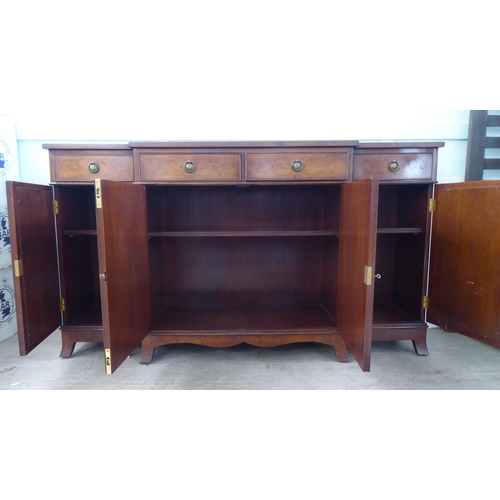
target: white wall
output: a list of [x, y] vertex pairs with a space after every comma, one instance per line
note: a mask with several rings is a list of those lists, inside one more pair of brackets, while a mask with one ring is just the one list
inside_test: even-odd
[[[396, 113], [392, 111], [389, 119], [385, 111], [364, 112], [361, 119], [356, 111], [345, 110], [334, 112], [325, 120], [307, 120], [307, 126], [299, 125], [295, 127], [283, 123], [279, 127], [270, 120], [261, 121], [259, 117], [253, 116], [253, 120], [246, 119], [240, 126], [235, 119], [230, 121], [232, 126], [228, 127], [225, 117], [204, 119], [206, 128], [201, 127], [191, 130], [185, 125], [175, 130], [175, 125], [182, 117], [182, 112], [166, 121], [152, 115], [144, 122], [132, 121], [128, 128], [110, 118], [107, 131], [77, 130], [78, 124], [73, 132], [60, 131], [51, 136], [43, 133], [42, 129], [22, 134], [23, 125], [19, 126], [21, 136], [18, 145], [22, 180], [45, 184], [49, 182], [48, 153], [42, 147], [42, 142], [58, 142], [63, 141], [76, 142], [83, 141], [88, 142], [142, 140], [200, 140], [323, 139], [396, 140], [420, 140], [445, 141], [445, 147], [439, 150], [438, 181], [443, 182], [455, 182], [464, 179], [469, 110], [447, 111], [414, 111], [406, 109]], [[119, 128], [123, 128], [121, 135], [114, 131], [114, 124]], [[50, 127], [56, 129], [60, 126], [53, 122]]]
[[[2, 52], [3, 77], [0, 81], [0, 112], [12, 116], [17, 125], [22, 180], [48, 183], [48, 160], [41, 142], [80, 141], [180, 140], [347, 139], [376, 140], [444, 140], [447, 146], [441, 151], [438, 174], [440, 181], [463, 179], [469, 109], [485, 109], [495, 107], [488, 98], [497, 91], [466, 77], [491, 62], [484, 47], [495, 46], [493, 16], [485, 17], [469, 10], [457, 9], [450, 24], [450, 9], [433, 2], [430, 11], [420, 2], [410, 15], [389, 7], [391, 2], [349, 2], [340, 8], [336, 3], [313, 0], [307, 2], [261, 1], [142, 1], [136, 4], [102, 0], [70, 3], [49, 0], [12, 2], [0, 10], [3, 19]], [[462, 35], [481, 17], [481, 47], [477, 52], [470, 38]]]

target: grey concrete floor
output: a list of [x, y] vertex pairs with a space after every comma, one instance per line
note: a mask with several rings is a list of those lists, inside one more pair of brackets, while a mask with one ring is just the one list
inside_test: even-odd
[[115, 389], [122, 390], [155, 389], [188, 390], [298, 390], [331, 389], [363, 390], [367, 389], [408, 390], [415, 389], [430, 390], [439, 389], [460, 390], [481, 389], [485, 390], [500, 389], [500, 350], [458, 334], [446, 332], [440, 329], [430, 329], [428, 336], [429, 356], [419, 357], [414, 352], [410, 341], [375, 343], [373, 347], [371, 372], [363, 373], [350, 355], [350, 363], [338, 363], [331, 347], [317, 344], [296, 344], [271, 348], [259, 348], [243, 344], [235, 347], [220, 349], [191, 345], [174, 345], [157, 348], [152, 362], [148, 365], [140, 365], [140, 347], [111, 375], [105, 375], [102, 344], [84, 343], [77, 344], [73, 356], [67, 359], [59, 358], [60, 334], [58, 330], [26, 357], [19, 356], [17, 335], [0, 343], [0, 390], [55, 390], [70, 389], [93, 390]]

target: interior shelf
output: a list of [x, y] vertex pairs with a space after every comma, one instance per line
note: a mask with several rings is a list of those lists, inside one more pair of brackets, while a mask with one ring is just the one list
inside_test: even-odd
[[96, 236], [97, 234], [97, 230], [64, 230], [64, 234], [66, 235], [73, 236], [89, 236], [87, 235]]
[[65, 326], [73, 328], [78, 327], [86, 328], [90, 327], [95, 328], [102, 328], [102, 313], [100, 304], [95, 304], [94, 306], [88, 309], [74, 319], [75, 320], [70, 321], [61, 327], [63, 330]]
[[406, 227], [402, 228], [377, 228], [377, 233], [380, 234], [420, 234], [424, 232], [423, 228], [415, 227]]
[[379, 327], [393, 327], [396, 325], [410, 325], [421, 324], [421, 322], [399, 308], [392, 304], [382, 303], [376, 303], [374, 307], [373, 320], [373, 324], [374, 328]]
[[152, 333], [191, 333], [195, 334], [200, 332], [243, 333], [249, 332], [272, 331], [284, 333], [301, 331], [336, 332], [336, 322], [323, 306], [291, 306], [287, 307], [259, 308], [255, 307], [165, 307], [159, 316], [153, 324]]
[[243, 230], [241, 231], [235, 230], [229, 231], [167, 231], [149, 232], [148, 237], [274, 237], [321, 236], [334, 236], [338, 235], [338, 232], [329, 230], [293, 231], [271, 231]]

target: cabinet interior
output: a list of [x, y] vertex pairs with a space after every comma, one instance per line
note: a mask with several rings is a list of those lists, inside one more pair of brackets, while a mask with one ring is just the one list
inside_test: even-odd
[[61, 275], [61, 289], [65, 302], [65, 310], [63, 314], [63, 327], [102, 327], [101, 298], [100, 291], [96, 224], [94, 186], [56, 186], [56, 192], [59, 208], [58, 222], [59, 226], [59, 255]]
[[425, 275], [427, 266], [426, 259], [428, 212], [427, 206], [430, 194], [430, 185], [380, 185], [379, 197], [376, 258], [374, 301], [374, 326], [423, 322], [422, 300], [424, 292]]
[[[338, 245], [340, 185], [263, 186], [146, 186], [153, 332], [161, 332], [305, 330], [335, 331], [337, 311]], [[421, 304], [425, 270], [427, 210], [429, 185], [381, 185], [379, 195], [375, 279], [374, 326], [423, 321]], [[58, 186], [56, 196], [60, 207], [59, 226], [59, 254], [62, 276], [62, 295], [65, 299], [64, 326], [102, 326], [94, 191], [93, 186]]]
[[217, 331], [302, 330], [311, 329], [329, 331], [335, 330], [338, 245], [338, 213], [340, 198], [340, 185], [327, 186], [252, 186], [246, 187], [224, 186], [168, 186], [147, 188], [149, 246], [152, 298], [153, 331]]

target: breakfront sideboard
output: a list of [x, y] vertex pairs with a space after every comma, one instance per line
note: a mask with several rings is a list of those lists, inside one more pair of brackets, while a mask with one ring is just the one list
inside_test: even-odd
[[349, 351], [365, 372], [370, 370], [372, 341], [411, 340], [417, 354], [427, 355], [425, 311], [433, 301], [428, 299], [429, 254], [438, 150], [444, 143], [361, 143], [357, 141], [304, 142], [153, 142], [99, 145], [79, 144], [48, 144], [51, 186], [8, 182], [8, 199], [21, 356], [27, 354], [60, 326], [62, 334], [62, 357], [71, 357], [76, 342], [103, 342], [105, 373], [111, 373], [142, 343], [141, 363], [151, 363], [155, 348], [172, 343], [194, 343], [218, 348], [244, 343], [266, 347], [298, 342], [315, 342], [331, 345], [339, 362], [349, 362]]

